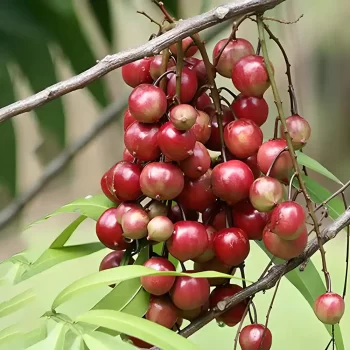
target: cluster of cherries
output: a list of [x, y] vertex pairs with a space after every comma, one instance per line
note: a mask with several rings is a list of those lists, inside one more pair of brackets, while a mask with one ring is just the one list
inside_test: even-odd
[[[119, 266], [127, 249], [134, 247], [142, 240], [152, 245], [164, 242], [163, 255], [154, 254], [143, 265], [158, 271], [175, 271], [175, 267], [168, 259], [168, 253], [183, 263], [190, 260], [194, 262], [193, 271], [217, 271], [233, 275], [237, 267], [243, 264], [250, 251], [250, 240], [263, 240], [266, 247], [274, 256], [287, 260], [297, 256], [305, 249], [308, 237], [303, 207], [291, 200], [285, 200], [285, 187], [293, 167], [284, 136], [263, 142], [263, 134], [260, 128], [268, 118], [268, 106], [263, 96], [270, 84], [263, 58], [255, 54], [252, 44], [244, 39], [225, 39], [218, 42], [213, 51], [212, 73], [231, 78], [234, 85], [240, 93], [230, 105], [221, 104], [219, 110], [205, 90], [208, 79], [206, 68], [202, 60], [192, 57], [198, 51], [191, 38], [182, 40], [183, 57], [180, 96], [176, 96], [177, 88], [176, 64], [177, 44], [170, 46], [171, 59], [165, 63], [167, 74], [164, 74], [164, 55], [159, 55], [127, 64], [121, 69], [124, 82], [133, 88], [129, 98], [128, 108], [124, 114], [124, 138], [125, 148], [122, 161], [115, 164], [102, 176], [101, 185], [104, 194], [117, 205], [105, 211], [97, 221], [96, 232], [100, 241], [113, 251], [102, 260], [100, 270]], [[164, 276], [147, 276], [141, 278], [142, 287], [152, 296], [145, 318], [177, 331], [183, 319], [192, 320], [214, 307], [220, 302], [242, 290], [240, 286], [228, 283], [225, 279]], [[243, 328], [238, 339], [243, 350], [271, 349], [272, 333], [262, 324], [253, 324]], [[295, 149], [302, 149], [310, 136], [310, 127], [306, 120], [297, 114], [286, 119]], [[217, 317], [217, 321], [232, 327], [241, 321], [248, 301], [244, 301]], [[329, 317], [323, 317], [326, 303], [319, 302], [321, 311], [316, 313], [323, 322], [329, 323]], [[132, 337], [135, 346], [146, 348], [152, 346]], [[222, 151], [221, 156], [212, 159], [209, 151]], [[165, 90], [158, 86], [162, 79], [166, 81]], [[132, 264], [134, 259], [128, 258], [127, 264]], [[210, 292], [211, 285], [216, 287]]]

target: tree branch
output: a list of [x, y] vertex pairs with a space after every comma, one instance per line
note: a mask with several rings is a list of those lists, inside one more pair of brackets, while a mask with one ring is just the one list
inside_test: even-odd
[[0, 123], [17, 115], [31, 110], [59, 97], [75, 90], [83, 88], [97, 79], [118, 68], [126, 64], [137, 60], [147, 56], [151, 56], [157, 54], [170, 45], [186, 37], [234, 17], [240, 16], [250, 12], [263, 12], [276, 6], [285, 0], [236, 0], [235, 2], [220, 6], [205, 13], [179, 22], [176, 27], [146, 43], [138, 47], [115, 54], [107, 56], [101, 60], [94, 66], [82, 73], [66, 80], [53, 85], [27, 98], [0, 109]]

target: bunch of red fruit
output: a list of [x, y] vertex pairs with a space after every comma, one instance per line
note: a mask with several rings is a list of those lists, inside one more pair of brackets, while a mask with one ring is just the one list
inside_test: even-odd
[[[116, 206], [105, 211], [98, 220], [96, 227], [97, 236], [106, 247], [115, 250], [102, 261], [100, 270], [119, 266], [125, 250], [146, 238], [151, 245], [165, 242], [164, 256], [152, 256], [144, 265], [158, 271], [175, 271], [175, 267], [168, 259], [168, 252], [181, 262], [194, 261], [194, 271], [212, 270], [232, 274], [246, 259], [250, 250], [249, 240], [263, 240], [266, 247], [273, 255], [287, 260], [298, 255], [305, 249], [308, 238], [303, 207], [292, 201], [284, 201], [284, 187], [293, 168], [289, 152], [285, 151], [287, 144], [283, 137], [263, 142], [263, 134], [260, 128], [268, 118], [268, 106], [263, 95], [270, 85], [263, 58], [254, 54], [253, 46], [244, 39], [230, 40], [218, 59], [219, 52], [228, 39], [219, 41], [213, 51], [214, 71], [225, 77], [229, 77], [241, 94], [233, 101], [232, 106], [221, 105], [222, 116], [218, 118], [217, 111], [210, 97], [202, 88], [207, 81], [207, 73], [203, 60], [192, 57], [198, 50], [189, 37], [181, 41], [184, 53], [180, 96], [176, 96], [176, 66], [177, 45], [169, 47], [173, 57], [167, 64], [168, 74], [160, 78], [166, 80], [165, 91], [156, 85], [162, 73], [162, 55], [143, 59], [126, 65], [122, 69], [123, 80], [134, 89], [129, 96], [129, 105], [124, 114], [124, 159], [111, 167], [102, 177], [101, 186], [104, 193]], [[151, 294], [150, 306], [145, 318], [169, 328], [180, 326], [182, 318], [192, 320], [225, 299], [239, 292], [242, 288], [218, 278], [213, 279], [165, 276], [148, 276], [141, 279], [142, 286]], [[239, 336], [242, 350], [270, 349], [272, 340], [270, 331], [260, 324], [254, 324], [244, 328]], [[306, 120], [296, 114], [286, 120], [296, 150], [302, 148], [310, 136], [310, 128]], [[247, 302], [242, 302], [220, 316], [216, 319], [232, 327], [241, 321]], [[225, 155], [213, 160], [207, 150], [220, 151], [223, 143]], [[220, 118], [224, 129], [223, 141], [220, 138]], [[133, 339], [135, 345], [150, 347], [137, 339]], [[209, 286], [216, 286], [212, 293]], [[133, 263], [132, 257], [127, 263]]]

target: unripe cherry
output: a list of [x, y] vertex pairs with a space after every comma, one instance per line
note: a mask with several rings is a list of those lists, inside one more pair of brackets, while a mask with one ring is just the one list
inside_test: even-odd
[[202, 143], [204, 144], [209, 140], [211, 133], [211, 122], [209, 117], [208, 114], [198, 109], [197, 113], [197, 117], [195, 123], [192, 127], [191, 130], [194, 134], [196, 138], [197, 141]]
[[180, 221], [174, 224], [174, 231], [172, 236], [167, 240], [166, 244], [169, 252], [176, 258], [181, 261], [185, 261], [196, 258], [203, 253], [207, 248], [209, 243], [208, 240], [208, 236], [205, 227], [200, 223], [193, 221]]
[[150, 220], [158, 216], [166, 216], [168, 212], [168, 209], [166, 205], [156, 200], [152, 200], [147, 206], [145, 209], [145, 210], [147, 213]]
[[208, 239], [208, 245], [206, 249], [202, 254], [197, 257], [193, 259], [196, 263], [203, 263], [208, 261], [214, 258], [215, 256], [214, 247], [214, 243], [213, 243], [216, 230], [215, 228], [209, 225], [204, 225], [207, 233]]
[[239, 94], [232, 104], [232, 107], [236, 117], [239, 119], [248, 119], [256, 123], [259, 127], [263, 125], [266, 121], [268, 117], [269, 108], [266, 100], [262, 97], [245, 96], [241, 94]]
[[[225, 39], [220, 40], [215, 46], [213, 52], [213, 62], [217, 62], [216, 65], [216, 69], [220, 75], [231, 79], [233, 66], [242, 58], [246, 56], [254, 54], [254, 49], [251, 43], [244, 39], [238, 38], [233, 40]], [[223, 51], [218, 61], [217, 59], [219, 54], [221, 50], [226, 44], [226, 46]], [[230, 41], [227, 43], [228, 40]]]
[[255, 55], [250, 55], [244, 57], [237, 62], [233, 67], [232, 72], [232, 81], [235, 87], [243, 94], [247, 96], [262, 97], [265, 91], [269, 88], [270, 84], [267, 71], [265, 65], [263, 57]]
[[[167, 293], [171, 289], [173, 285], [175, 280], [175, 276], [142, 276], [141, 279], [141, 283], [144, 289], [151, 294], [159, 296]], [[153, 257], [144, 262], [143, 266], [153, 269], [157, 271], [176, 271], [175, 266], [168, 260], [164, 258], [158, 257]]]
[[[212, 309], [217, 306], [218, 303], [227, 299], [233, 296], [242, 290], [241, 286], [234, 284], [228, 284], [230, 285], [220, 286], [216, 287], [212, 292], [209, 299], [210, 303], [210, 308]], [[246, 308], [247, 302], [245, 300], [234, 306], [227, 311], [220, 315], [216, 317], [217, 322], [222, 322], [228, 326], [233, 327], [238, 324], [241, 320]]]
[[250, 120], [246, 119], [242, 119], [238, 120], [232, 121], [224, 128], [224, 138], [225, 144], [231, 153], [236, 157], [240, 159], [247, 158], [256, 154], [263, 141], [263, 134], [261, 130], [255, 123]]
[[117, 220], [118, 223], [121, 223], [122, 218], [125, 213], [132, 209], [142, 209], [142, 207], [139, 203], [135, 202], [123, 202], [116, 208], [115, 213]]
[[[99, 267], [99, 271], [103, 271], [104, 270], [119, 267], [122, 259], [124, 255], [124, 251], [119, 250], [117, 251], [113, 251], [107, 254], [102, 260]], [[134, 261], [134, 260], [131, 256], [129, 259], [128, 265], [132, 265]]]
[[[191, 101], [195, 95], [198, 87], [198, 83], [196, 73], [187, 67], [184, 67], [182, 71], [181, 78], [181, 90], [180, 99], [181, 103], [187, 103]], [[169, 80], [167, 86], [167, 90], [168, 98], [173, 99], [176, 94], [176, 74], [169, 74]]]
[[224, 163], [219, 164], [213, 169], [212, 178], [212, 189], [214, 194], [222, 200], [227, 202], [228, 204], [233, 205], [237, 203], [243, 199], [247, 198], [249, 194], [249, 189], [252, 184], [254, 180], [253, 174], [249, 167], [244, 163], [238, 160], [231, 160]]
[[160, 149], [158, 145], [158, 136], [159, 126], [156, 124], [147, 124], [136, 122], [129, 126], [124, 135], [124, 142], [126, 147], [131, 154], [138, 159], [142, 161], [153, 161], [159, 157], [161, 153]]
[[287, 240], [292, 240], [297, 238], [302, 232], [305, 228], [305, 219], [306, 221], [305, 213], [303, 207], [299, 204], [293, 201], [287, 201], [277, 205], [275, 209], [272, 211], [270, 219], [268, 226], [270, 230], [281, 238]]
[[308, 240], [308, 235], [305, 227], [299, 237], [293, 240], [286, 240], [282, 239], [278, 236], [272, 232], [266, 227], [263, 233], [263, 241], [266, 248], [269, 252], [280, 259], [289, 260], [299, 255], [303, 252], [306, 247]]
[[191, 105], [187, 104], [179, 104], [172, 108], [169, 114], [170, 120], [177, 129], [182, 130], [187, 130], [191, 128], [195, 123], [198, 115], [197, 111]]
[[169, 298], [168, 296], [152, 296], [150, 299], [150, 304], [148, 310], [146, 314], [146, 319], [161, 325], [164, 327], [171, 329], [177, 321], [178, 317], [178, 310]]
[[162, 153], [174, 161], [180, 161], [185, 159], [193, 154], [193, 149], [195, 145], [196, 141], [196, 137], [191, 130], [183, 131], [178, 130], [171, 122], [166, 122], [160, 129], [158, 135], [158, 143]]
[[[267, 174], [268, 171], [273, 162], [274, 164], [269, 175], [275, 178], [284, 182], [288, 183], [288, 177], [293, 167], [292, 160], [288, 151], [289, 150], [281, 151], [287, 147], [286, 141], [282, 139], [275, 139], [264, 142], [259, 149], [257, 156], [257, 161], [260, 169], [262, 173]], [[274, 162], [274, 159], [278, 156], [277, 160]]]
[[[175, 223], [183, 220], [182, 215], [182, 213], [178, 204], [175, 204], [174, 206], [173, 204], [168, 215], [169, 219], [175, 224]], [[198, 221], [199, 215], [197, 212], [197, 211], [186, 208], [188, 207], [184, 207], [182, 208], [185, 214], [186, 219], [190, 221]]]
[[123, 215], [121, 224], [123, 229], [123, 236], [132, 239], [140, 239], [147, 236], [147, 227], [149, 220], [147, 213], [142, 209], [131, 209]]
[[250, 188], [249, 194], [249, 198], [254, 208], [261, 212], [268, 212], [272, 210], [276, 205], [282, 202], [285, 196], [283, 185], [276, 179], [269, 176], [265, 176], [257, 179], [254, 181]]
[[158, 216], [149, 221], [147, 228], [148, 234], [147, 239], [150, 240], [158, 242], [163, 242], [167, 240], [172, 234], [174, 230], [174, 226], [171, 220], [165, 216]]
[[210, 293], [210, 286], [208, 280], [205, 278], [197, 278], [184, 276], [177, 277], [173, 286], [170, 292], [171, 298], [176, 307], [182, 310], [192, 310], [200, 307], [208, 301]]
[[272, 335], [270, 330], [261, 324], [252, 324], [244, 327], [240, 333], [239, 338], [239, 342], [242, 350], [270, 350], [272, 345]]
[[150, 67], [151, 61], [152, 63], [152, 58], [147, 57], [127, 64], [122, 67], [122, 76], [125, 83], [131, 87], [135, 87], [143, 83], [152, 83], [152, 78], [149, 73]]
[[[311, 129], [309, 123], [302, 117], [298, 115], [293, 115], [286, 119], [287, 126], [292, 142], [294, 149], [298, 150], [304, 147], [309, 139], [311, 134]], [[281, 137], [285, 140], [285, 134], [283, 130], [283, 126], [281, 124]]]
[[195, 105], [196, 109], [201, 111], [205, 109], [208, 106], [212, 104], [212, 101], [208, 94], [204, 93], [202, 93], [197, 99], [195, 103]]
[[343, 315], [345, 310], [345, 306], [344, 299], [340, 295], [330, 292], [321, 295], [315, 300], [314, 307], [314, 311], [317, 317], [322, 323], [327, 324], [333, 325], [339, 323]]
[[[193, 38], [187, 37], [183, 39], [182, 40], [182, 50], [184, 54], [185, 57], [189, 57], [192, 56], [198, 51], [198, 47], [195, 45], [193, 45], [193, 40], [191, 39]], [[176, 56], [177, 56], [177, 44], [175, 43], [169, 47], [171, 52]]]
[[110, 208], [103, 212], [103, 213], [97, 221], [96, 224], [96, 233], [98, 238], [101, 242], [103, 244], [107, 247], [114, 250], [124, 250], [130, 245], [124, 241], [123, 235], [123, 231], [121, 226], [117, 220], [117, 208]]
[[124, 113], [123, 119], [123, 123], [124, 131], [133, 123], [137, 121], [136, 120], [131, 114], [129, 110], [130, 109], [126, 109]]
[[250, 250], [250, 246], [247, 234], [242, 230], [238, 228], [232, 227], [218, 231], [215, 236], [214, 241], [214, 250], [217, 257], [221, 262], [227, 265], [233, 266], [237, 266], [241, 264], [247, 257]]
[[255, 179], [259, 178], [261, 176], [261, 172], [259, 167], [257, 163], [257, 156], [256, 154], [254, 155], [249, 157], [243, 160], [242, 161], [249, 166], [249, 167], [252, 171]]
[[161, 200], [169, 200], [173, 199], [179, 195], [183, 189], [184, 185], [184, 177], [182, 171], [176, 165], [169, 163], [154, 162], [146, 165], [143, 169], [140, 176], [140, 184], [142, 192], [147, 196], [154, 199]]

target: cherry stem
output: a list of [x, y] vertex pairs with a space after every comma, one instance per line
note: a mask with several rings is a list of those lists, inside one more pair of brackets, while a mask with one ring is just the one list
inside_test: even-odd
[[237, 95], [231, 91], [231, 90], [225, 87], [222, 87], [218, 89], [218, 91], [221, 95], [221, 91], [225, 91], [229, 93], [235, 101], [236, 97], [237, 99]]
[[181, 267], [183, 272], [186, 272], [186, 268], [183, 262], [181, 261], [179, 261]]
[[288, 150], [288, 146], [284, 147], [286, 148], [281, 149], [277, 155], [276, 155], [269, 168], [266, 174], [266, 176], [270, 176], [270, 174], [277, 160], [282, 153]]
[[276, 117], [274, 127], [274, 134], [273, 138], [276, 139], [278, 138], [278, 131], [279, 121], [280, 121], [279, 117]]
[[[160, 83], [158, 82], [162, 82], [162, 80], [164, 77], [171, 73], [173, 74], [177, 72], [174, 70], [169, 70], [161, 74], [153, 84], [155, 86], [156, 86]], [[166, 82], [164, 79], [163, 81]]]
[[158, 22], [156, 21], [145, 12], [143, 11], [136, 11], [137, 13], [142, 15], [149, 19], [151, 22], [156, 24], [159, 28], [159, 34], [162, 30], [162, 25]]
[[164, 5], [164, 3], [160, 1], [156, 0], [152, 0], [152, 2], [156, 4], [163, 13], [165, 17], [165, 19], [169, 21], [170, 23], [174, 23], [174, 19], [168, 12], [165, 8]]
[[322, 262], [322, 266], [326, 281], [328, 290], [330, 286], [330, 278], [328, 273], [326, 260], [325, 253], [316, 216], [313, 207], [313, 202], [312, 202], [302, 178], [300, 169], [299, 165], [297, 161], [297, 156], [294, 150], [291, 137], [288, 130], [286, 120], [283, 109], [281, 100], [274, 77], [274, 73], [270, 62], [265, 39], [264, 24], [261, 15], [257, 17], [259, 36], [259, 40], [261, 43], [262, 50], [266, 68], [268, 73], [269, 80], [270, 80], [275, 102], [282, 125], [286, 141], [287, 141], [288, 148], [296, 175], [298, 179], [300, 186], [306, 201], [306, 204], [314, 225], [317, 238], [318, 246], [320, 251]]
[[292, 194], [293, 182], [296, 176], [296, 173], [294, 173], [291, 178], [289, 182], [288, 193], [288, 200], [290, 201], [292, 197]]
[[225, 97], [221, 96], [220, 95], [220, 100], [224, 101], [229, 108], [230, 108], [231, 112], [233, 115], [236, 120], [237, 118], [234, 112], [231, 104], [230, 103]]
[[[239, 267], [242, 280], [242, 284], [243, 288], [246, 288], [247, 286], [245, 278], [246, 278], [245, 275], [245, 269], [244, 271], [245, 266], [244, 261]], [[248, 310], [250, 321], [253, 325], [254, 322], [251, 312], [250, 308], [249, 306]]]
[[238, 344], [239, 335], [243, 326], [245, 318], [247, 314], [250, 307], [251, 302], [252, 304], [253, 299], [251, 298], [248, 302], [243, 314], [242, 318], [237, 329], [237, 330], [234, 341], [234, 350], [237, 350]]
[[[349, 267], [349, 260], [350, 240], [350, 226], [347, 226], [346, 229], [346, 250], [345, 267], [345, 271], [344, 282], [343, 291], [342, 295], [343, 299], [345, 298], [347, 289], [348, 273]], [[342, 197], [344, 205], [345, 211], [348, 206], [344, 193], [342, 193]]]
[[176, 74], [176, 95], [174, 98], [180, 105], [181, 101], [181, 81], [183, 65], [183, 56], [182, 41], [178, 41], [176, 44], [177, 48], [177, 55]]
[[232, 211], [229, 205], [225, 205], [226, 219], [226, 228], [233, 227], [233, 222]]
[[[164, 49], [162, 52], [162, 57], [161, 72], [161, 76], [167, 71], [168, 61], [169, 63], [169, 58], [170, 54], [168, 49]], [[163, 79], [159, 77], [157, 80], [160, 80], [160, 85], [159, 85], [162, 90], [166, 92], [167, 83], [166, 79]]]
[[195, 95], [193, 99], [192, 100], [192, 105], [195, 105], [196, 102], [199, 97], [209, 89], [210, 89], [210, 86], [206, 84], [204, 85], [203, 85], [197, 90]]
[[260, 55], [261, 47], [260, 41], [259, 40], [257, 46], [256, 51], [256, 55]]
[[290, 25], [288, 24], [294, 24], [298, 22], [302, 17], [303, 19], [304, 14], [301, 14], [296, 20], [292, 21], [285, 21], [278, 19], [270, 17], [263, 17], [263, 20], [272, 21], [278, 22], [278, 23]]
[[177, 202], [178, 208], [179, 206], [180, 211], [183, 221], [186, 221], [187, 220], [186, 217], [183, 207], [179, 202]]

